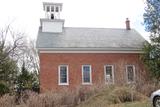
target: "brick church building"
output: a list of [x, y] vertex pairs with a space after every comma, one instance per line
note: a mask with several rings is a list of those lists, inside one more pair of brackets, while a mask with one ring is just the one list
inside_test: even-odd
[[41, 24], [39, 28], [36, 47], [37, 47], [39, 53], [40, 65], [40, 88], [41, 92], [44, 92], [52, 90], [58, 90], [62, 88], [69, 88], [73, 89], [79, 86], [87, 86], [91, 87], [98, 84], [104, 85], [115, 84], [126, 84], [135, 83], [145, 78], [145, 70], [142, 61], [140, 60], [140, 56], [143, 52], [142, 50], [143, 44], [146, 40], [135, 30], [130, 28], [130, 21], [126, 18], [126, 29], [108, 28], [98, 28], [68, 27], [64, 27], [64, 20], [60, 18], [60, 14], [62, 10], [62, 3], [50, 3], [46, 2], [42, 4], [45, 12], [45, 18], [40, 19]]

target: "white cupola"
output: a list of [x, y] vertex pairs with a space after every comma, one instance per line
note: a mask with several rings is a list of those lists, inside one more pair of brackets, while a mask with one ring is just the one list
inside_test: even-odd
[[42, 32], [46, 32], [57, 33], [61, 33], [63, 30], [64, 24], [64, 20], [62, 19], [60, 19], [60, 14], [62, 10], [62, 3], [58, 3], [44, 2], [43, 5], [43, 9], [45, 12], [45, 18], [41, 19], [40, 18], [42, 28]]

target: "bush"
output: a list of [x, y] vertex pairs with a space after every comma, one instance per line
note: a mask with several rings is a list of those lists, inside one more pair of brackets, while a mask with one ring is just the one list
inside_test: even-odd
[[146, 97], [140, 93], [135, 91], [135, 90], [132, 89], [128, 87], [115, 87], [108, 95], [108, 97], [107, 97], [110, 102], [115, 104], [116, 103], [122, 103], [126, 102], [137, 101], [144, 100]]
[[3, 94], [9, 93], [9, 89], [5, 84], [1, 83], [0, 84], [0, 96], [5, 95]]

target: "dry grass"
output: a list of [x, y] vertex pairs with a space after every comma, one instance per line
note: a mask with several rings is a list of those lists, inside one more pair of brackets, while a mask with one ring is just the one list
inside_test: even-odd
[[7, 94], [1, 97], [0, 98], [0, 106], [3, 107], [15, 107], [16, 106], [15, 101], [15, 96], [10, 96]]
[[118, 104], [114, 104], [109, 106], [110, 107], [152, 107], [151, 103], [147, 100], [143, 101], [130, 102]]
[[154, 82], [149, 82], [151, 83], [142, 83], [136, 84], [136, 91], [140, 92], [141, 93], [146, 96], [150, 97], [151, 93], [156, 90], [160, 89], [160, 85], [155, 84]]
[[[123, 107], [150, 107], [148, 106], [143, 106], [148, 104], [149, 105], [147, 97], [136, 91], [136, 87], [135, 90], [128, 86], [118, 87], [117, 86], [97, 87], [96, 86], [89, 89], [87, 89], [84, 87], [80, 87], [75, 91], [64, 90], [60, 92], [50, 92], [42, 94], [37, 94], [29, 91], [22, 95], [18, 100], [18, 102], [14, 102], [16, 101], [16, 97], [15, 96], [11, 96], [7, 94], [1, 97], [0, 100], [0, 107], [77, 107]], [[140, 103], [136, 101], [141, 101]]]
[[29, 95], [29, 96], [28, 100], [24, 103], [20, 103], [20, 104], [24, 104], [25, 106], [26, 107], [61, 107], [65, 106], [70, 107], [74, 107], [76, 104], [77, 106], [78, 100], [76, 100], [77, 96], [77, 94], [72, 92], [58, 92], [60, 93], [52, 92], [48, 92], [50, 93], [41, 94], [37, 95], [39, 94], [33, 94]]
[[[134, 102], [140, 101], [139, 102], [143, 102], [148, 100], [148, 97], [147, 97], [133, 89], [127, 86], [119, 87], [113, 87], [115, 86], [106, 88], [102, 91], [91, 97], [86, 101], [82, 103], [77, 107], [131, 107], [122, 105], [130, 102], [132, 102], [131, 105], [134, 104], [132, 105], [136, 104]], [[135, 106], [130, 106], [133, 107]], [[139, 104], [141, 103], [137, 103]], [[139, 107], [141, 107], [140, 105]], [[142, 107], [144, 107], [143, 105]], [[145, 106], [145, 103], [144, 104]]]
[[94, 94], [96, 92], [94, 88], [93, 87], [91, 91], [91, 89], [87, 91], [85, 87], [81, 87], [75, 91], [70, 91], [66, 89], [59, 92], [50, 92], [42, 94], [38, 94], [30, 91], [27, 91], [20, 95], [22, 96], [18, 98], [18, 101], [16, 100], [17, 96], [11, 96], [7, 94], [1, 97], [0, 98], [0, 107], [74, 107], [80, 103], [80, 102], [84, 101]]

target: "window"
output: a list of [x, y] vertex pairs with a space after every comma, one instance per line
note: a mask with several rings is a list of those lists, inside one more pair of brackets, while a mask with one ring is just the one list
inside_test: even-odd
[[51, 19], [54, 19], [54, 14], [51, 14]]
[[58, 76], [59, 74], [58, 78], [59, 76], [59, 85], [69, 85], [68, 78], [68, 66], [66, 65], [60, 65], [59, 67], [59, 71]]
[[91, 74], [91, 65], [82, 65], [82, 84], [91, 84], [92, 83]]
[[50, 6], [45, 7], [47, 8], [47, 12], [50, 12]]
[[113, 65], [105, 65], [104, 72], [105, 70], [105, 83], [110, 84], [110, 83], [114, 83], [114, 69]]
[[56, 12], [59, 12], [59, 7], [56, 7]]
[[135, 82], [135, 66], [133, 65], [127, 65], [126, 68], [127, 78], [127, 82], [130, 83]]
[[51, 6], [51, 12], [54, 12], [54, 6]]

